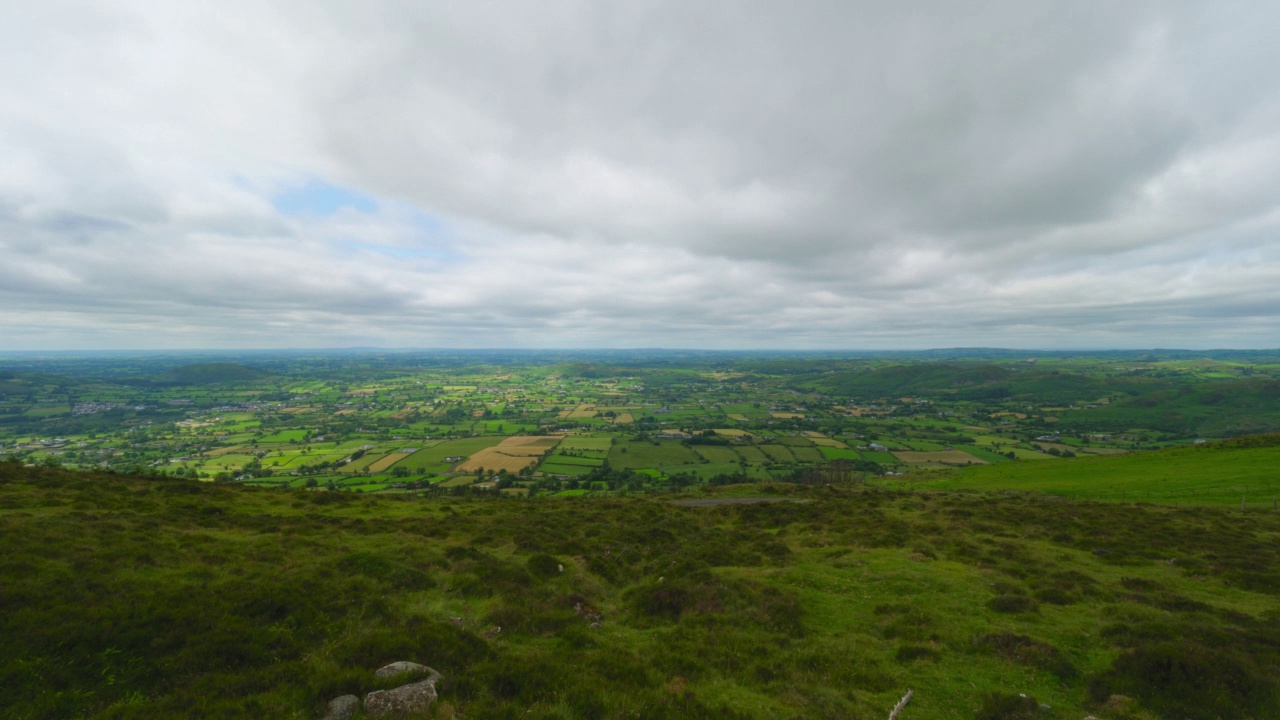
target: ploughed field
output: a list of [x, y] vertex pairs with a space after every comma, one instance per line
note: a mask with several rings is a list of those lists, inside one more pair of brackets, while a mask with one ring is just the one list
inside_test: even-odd
[[[1209, 507], [1101, 503], [1033, 493], [900, 490], [860, 486], [731, 485], [696, 497], [791, 498], [807, 501], [677, 506], [666, 497], [519, 498], [497, 495], [456, 498], [271, 490], [174, 478], [83, 473], [0, 462], [0, 709], [14, 718], [318, 717], [331, 697], [373, 689], [370, 670], [396, 660], [414, 660], [443, 672], [434, 716], [468, 718], [883, 718], [909, 688], [915, 695], [899, 718], [1275, 718], [1280, 710], [1280, 513]], [[580, 444], [564, 452], [616, 451]]]

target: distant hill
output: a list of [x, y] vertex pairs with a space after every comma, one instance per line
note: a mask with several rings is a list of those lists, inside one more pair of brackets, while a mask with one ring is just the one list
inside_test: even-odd
[[242, 382], [258, 380], [268, 377], [271, 373], [233, 363], [206, 363], [181, 366], [174, 368], [157, 378], [158, 382], [165, 384], [186, 385], [200, 385]]
[[988, 386], [1007, 380], [1014, 374], [1011, 370], [990, 364], [968, 365], [940, 364], [916, 364], [827, 373], [798, 379], [798, 384], [808, 387], [819, 388], [831, 393], [858, 398], [884, 397], [954, 390], [979, 386]]
[[1130, 397], [1102, 408], [1063, 412], [1059, 424], [1063, 430], [1120, 431], [1135, 427], [1146, 427], [1166, 432], [1216, 437], [1265, 432], [1280, 429], [1280, 382], [1269, 380], [1246, 380], [1242, 381], [1223, 381], [1167, 387]]

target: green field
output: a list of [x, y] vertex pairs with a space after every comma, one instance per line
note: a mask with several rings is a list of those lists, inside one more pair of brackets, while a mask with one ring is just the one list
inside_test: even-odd
[[572, 465], [588, 467], [598, 467], [602, 465], [603, 460], [598, 458], [571, 456], [557, 452], [547, 457], [546, 462], [564, 465]]
[[585, 475], [590, 473], [594, 466], [576, 464], [560, 463], [549, 460], [540, 464], [537, 468], [538, 471], [548, 474], [555, 475]]
[[763, 452], [770, 460], [777, 462], [794, 462], [795, 457], [786, 446], [775, 444], [757, 445], [756, 448]]
[[692, 448], [697, 455], [711, 463], [738, 463], [742, 458], [733, 447], [709, 445], [695, 445]]
[[857, 450], [828, 447], [823, 446], [818, 448], [822, 455], [827, 460], [858, 460], [862, 458]]
[[[1192, 504], [1217, 504], [1239, 506], [1243, 499], [1247, 507], [1272, 508], [1274, 498], [1280, 497], [1280, 445], [1257, 447], [1237, 447], [1227, 443], [1220, 446], [1181, 447], [1162, 451], [1103, 457], [1079, 457], [1051, 462], [1018, 463], [1014, 462], [972, 468], [950, 474], [946, 478], [923, 481], [919, 485], [938, 489], [1017, 490], [1035, 491], [1102, 500]], [[1280, 442], [1276, 435], [1259, 442]]]
[[568, 450], [579, 450], [605, 452], [609, 451], [613, 443], [613, 438], [607, 437], [569, 436], [562, 440], [558, 447]]
[[668, 440], [654, 441], [630, 441], [621, 439], [614, 443], [608, 457], [610, 466], [617, 469], [625, 469], [654, 468], [666, 465], [680, 465], [697, 463], [700, 459], [693, 451], [677, 442]]

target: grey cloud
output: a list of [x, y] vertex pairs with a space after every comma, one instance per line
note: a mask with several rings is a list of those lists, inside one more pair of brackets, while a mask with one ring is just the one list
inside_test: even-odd
[[[0, 32], [0, 79], [9, 89], [0, 102], [0, 193], [0, 327], [11, 346], [406, 345], [821, 346], [1266, 344], [1280, 329], [1280, 259], [1272, 241], [1280, 227], [1280, 80], [1270, 71], [1280, 58], [1269, 39], [1280, 11], [1247, 3], [985, 3], [799, 2], [598, 4], [563, 0], [544, 3], [221, 3], [215, 8], [143, 1], [90, 4], [79, 12], [25, 6]], [[282, 216], [269, 199], [301, 178], [319, 178], [378, 198], [378, 210], [309, 218]], [[422, 214], [439, 219], [439, 229], [423, 229]]]

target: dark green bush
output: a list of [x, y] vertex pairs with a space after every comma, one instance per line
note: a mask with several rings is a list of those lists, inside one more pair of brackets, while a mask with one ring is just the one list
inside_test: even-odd
[[1228, 647], [1210, 647], [1191, 641], [1165, 641], [1141, 646], [1123, 654], [1115, 660], [1110, 670], [1090, 680], [1089, 689], [1092, 699], [1100, 703], [1114, 693], [1135, 697], [1145, 706], [1163, 715], [1191, 720], [1212, 720], [1218, 718], [1261, 717], [1276, 716], [1277, 683], [1275, 674], [1259, 666], [1255, 659]]
[[1047, 713], [1041, 712], [1040, 705], [1036, 698], [1020, 694], [991, 693], [984, 696], [983, 702], [975, 716], [975, 720], [1037, 720], [1048, 717]]
[[552, 577], [559, 574], [561, 563], [555, 558], [546, 554], [539, 554], [531, 556], [525, 563], [528, 569], [533, 575], [544, 578]]
[[1037, 610], [1037, 605], [1033, 599], [1027, 596], [1018, 594], [1006, 594], [995, 597], [988, 601], [987, 606], [996, 612], [1014, 614], [1028, 613]]
[[1008, 632], [983, 635], [976, 644], [979, 649], [986, 649], [1007, 660], [1047, 671], [1064, 680], [1078, 677], [1079, 673], [1072, 663], [1056, 648], [1046, 643], [1024, 636]]

